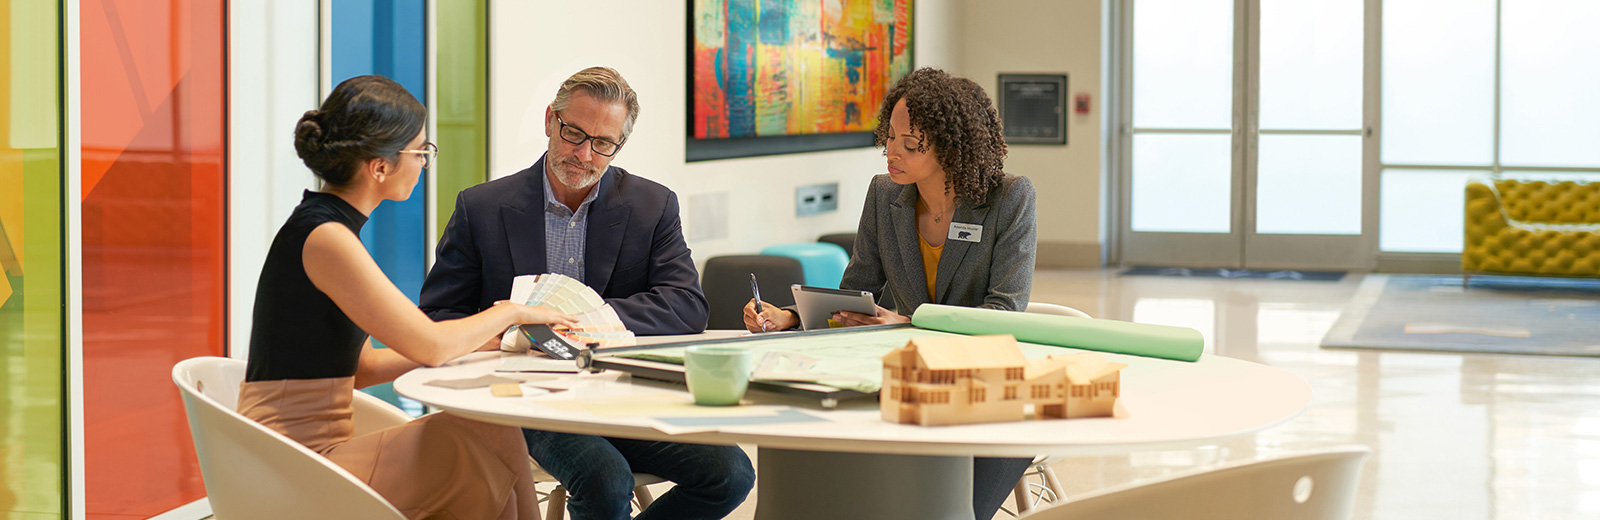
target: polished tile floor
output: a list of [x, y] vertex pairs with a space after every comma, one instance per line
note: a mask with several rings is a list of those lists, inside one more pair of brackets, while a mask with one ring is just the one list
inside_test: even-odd
[[[1364, 468], [1354, 518], [1394, 520], [1483, 520], [1600, 518], [1600, 359], [1324, 350], [1317, 346], [1361, 281], [1358, 274], [1339, 282], [1197, 279], [1144, 276], [1118, 277], [1115, 270], [1039, 271], [1033, 287], [1033, 300], [1074, 306], [1097, 317], [1195, 327], [1205, 335], [1208, 352], [1273, 365], [1306, 378], [1315, 390], [1312, 404], [1289, 422], [1251, 435], [1184, 449], [1065, 459], [1055, 466], [1070, 499], [1098, 489], [1157, 480], [1233, 462], [1343, 445], [1365, 445], [1373, 450]], [[755, 495], [730, 518], [753, 518]]]

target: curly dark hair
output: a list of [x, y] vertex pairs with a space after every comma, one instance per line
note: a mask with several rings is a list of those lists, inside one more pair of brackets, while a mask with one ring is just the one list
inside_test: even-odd
[[891, 134], [890, 121], [893, 109], [900, 100], [905, 99], [911, 126], [923, 134], [921, 151], [932, 150], [946, 174], [946, 193], [953, 191], [956, 197], [973, 205], [982, 204], [990, 191], [1001, 183], [1007, 149], [998, 112], [981, 86], [967, 78], [953, 77], [938, 68], [920, 68], [903, 77], [887, 92], [881, 105], [874, 139], [876, 147], [884, 147]]

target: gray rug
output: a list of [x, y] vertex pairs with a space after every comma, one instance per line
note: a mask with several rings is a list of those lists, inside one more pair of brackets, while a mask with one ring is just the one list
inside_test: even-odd
[[1461, 276], [1368, 274], [1352, 300], [1323, 340], [1321, 347], [1600, 357], [1600, 280], [1520, 277], [1474, 277], [1464, 289]]

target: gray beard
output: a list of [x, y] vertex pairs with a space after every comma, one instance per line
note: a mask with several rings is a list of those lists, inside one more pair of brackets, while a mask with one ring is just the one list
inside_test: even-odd
[[555, 171], [558, 182], [570, 189], [579, 190], [587, 188], [596, 184], [603, 175], [604, 171], [594, 172], [591, 175], [589, 170], [581, 170], [584, 174], [579, 179], [578, 183], [569, 182], [568, 176], [563, 173], [565, 169], [553, 164], [549, 166]]

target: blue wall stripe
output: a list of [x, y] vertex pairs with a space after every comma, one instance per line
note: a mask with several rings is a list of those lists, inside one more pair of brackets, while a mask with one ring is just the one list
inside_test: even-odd
[[[333, 4], [333, 44], [332, 83], [336, 84], [351, 77], [368, 74], [378, 74], [394, 79], [420, 100], [426, 100], [426, 10], [422, 0], [341, 0]], [[426, 245], [425, 225], [427, 172], [418, 181], [419, 191], [403, 202], [386, 201], [375, 210], [361, 233], [361, 239], [387, 276], [414, 302], [418, 301], [425, 271]]]
[[[332, 85], [358, 75], [379, 74], [397, 81], [419, 100], [426, 101], [426, 11], [423, 0], [338, 0], [332, 4]], [[426, 189], [429, 172], [425, 170], [419, 178], [416, 190], [406, 201], [384, 201], [371, 215], [360, 236], [368, 250], [390, 280], [413, 302], [418, 302], [426, 267]], [[415, 415], [422, 413], [421, 404], [398, 397], [390, 384], [365, 389], [371, 394], [398, 405]]]

